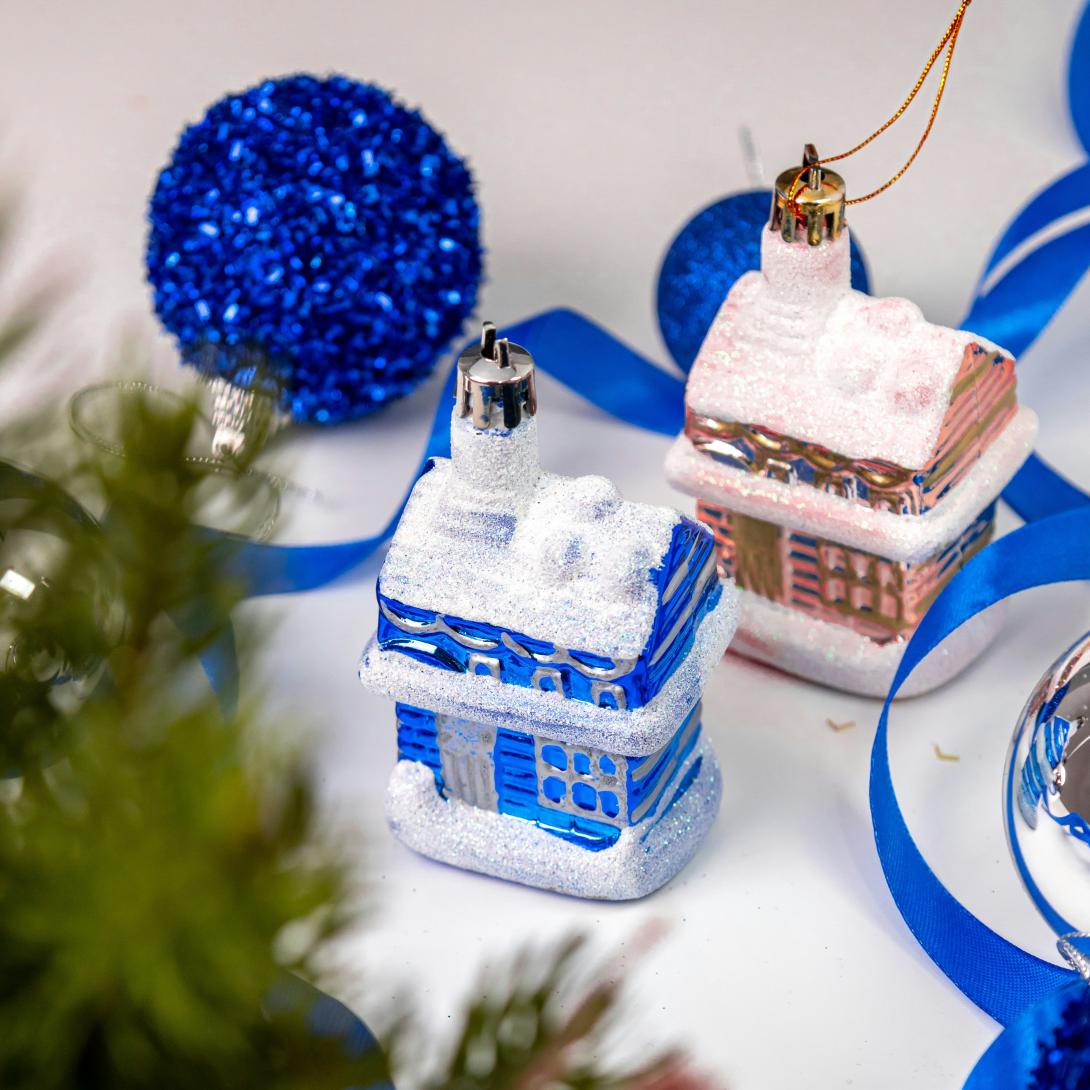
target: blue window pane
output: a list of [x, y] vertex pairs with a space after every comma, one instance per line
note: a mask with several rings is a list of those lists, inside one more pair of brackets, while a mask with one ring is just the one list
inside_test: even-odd
[[567, 756], [563, 748], [558, 745], [550, 744], [542, 746], [541, 755], [543, 760], [552, 767], [562, 771], [567, 770]]
[[579, 782], [572, 785], [572, 798], [574, 803], [582, 809], [590, 811], [594, 811], [597, 806], [597, 794], [595, 790], [586, 783]]
[[545, 795], [548, 800], [555, 803], [563, 800], [565, 796], [566, 788], [564, 781], [556, 777], [548, 777], [543, 781], [542, 788]]
[[619, 800], [615, 793], [607, 791], [600, 792], [600, 799], [602, 811], [607, 817], [616, 818], [619, 814]]
[[606, 755], [601, 755], [599, 762], [600, 771], [606, 775], [612, 775], [616, 774], [617, 768], [616, 764], [613, 759]]
[[573, 755], [573, 762], [575, 771], [579, 774], [584, 775], [590, 774], [591, 769], [589, 756], [587, 754], [578, 752]]

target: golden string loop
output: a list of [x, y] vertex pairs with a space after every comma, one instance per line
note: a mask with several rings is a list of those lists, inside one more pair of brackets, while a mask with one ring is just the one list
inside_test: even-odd
[[918, 77], [912, 89], [895, 113], [881, 126], [857, 145], [845, 152], [819, 159], [800, 168], [788, 192], [788, 200], [793, 203], [803, 175], [813, 168], [848, 158], [867, 146], [899, 120], [918, 94], [939, 57], [945, 48], [946, 53], [936, 93], [925, 130], [908, 159], [900, 169], [882, 185], [863, 196], [846, 201], [846, 205], [855, 205], [871, 199], [888, 189], [904, 175], [915, 160], [931, 132], [942, 100], [955, 47], [967, 9], [973, 0], [962, 0], [955, 14]]

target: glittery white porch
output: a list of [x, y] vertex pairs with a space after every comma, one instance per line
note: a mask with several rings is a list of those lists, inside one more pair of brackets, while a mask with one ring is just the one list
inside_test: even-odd
[[559, 839], [525, 820], [480, 809], [456, 798], [444, 799], [437, 794], [432, 773], [416, 761], [399, 761], [391, 775], [386, 798], [386, 816], [391, 829], [408, 847], [439, 861], [519, 883], [589, 899], [618, 901], [645, 897], [669, 881], [693, 858], [717, 814], [721, 795], [721, 772], [710, 744], [702, 740], [682, 770], [682, 776], [699, 760], [699, 772], [680, 800], [650, 827], [635, 826], [625, 829], [612, 847], [596, 853]]
[[[809, 618], [800, 612], [745, 590], [739, 590], [742, 617], [730, 650], [828, 686], [878, 698], [886, 696], [906, 647], [905, 641], [879, 645], [847, 627]], [[930, 692], [958, 674], [988, 647], [1001, 630], [1006, 611], [1002, 603], [971, 620], [953, 633], [915, 669], [898, 693], [898, 699]]]

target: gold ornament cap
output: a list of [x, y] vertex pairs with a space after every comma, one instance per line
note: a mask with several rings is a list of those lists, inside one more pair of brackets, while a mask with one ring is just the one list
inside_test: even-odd
[[777, 178], [773, 197], [769, 229], [780, 232], [785, 241], [792, 242], [803, 238], [809, 246], [817, 246], [825, 239], [836, 240], [845, 224], [846, 190], [844, 179], [835, 172], [818, 165], [819, 157], [813, 144], [806, 144], [801, 166], [786, 169]]

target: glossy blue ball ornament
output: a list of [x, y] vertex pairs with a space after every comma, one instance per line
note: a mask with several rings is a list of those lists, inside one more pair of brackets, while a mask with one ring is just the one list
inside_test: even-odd
[[300, 422], [333, 423], [368, 415], [407, 393], [429, 374], [445, 347], [459, 334], [476, 301], [481, 275], [480, 215], [469, 168], [427, 121], [379, 87], [340, 77], [293, 76], [266, 82], [215, 102], [200, 121], [185, 129], [151, 196], [146, 264], [157, 316], [178, 342], [184, 362], [244, 386], [260, 379], [276, 392], [282, 409]]
[[[708, 206], [689, 220], [669, 246], [660, 268], [657, 286], [657, 308], [661, 334], [672, 356], [681, 369], [688, 372], [728, 290], [743, 273], [760, 268], [760, 234], [767, 226], [772, 197], [772, 190], [752, 190], [731, 195]], [[868, 292], [868, 276], [862, 253], [853, 238], [851, 244], [851, 278], [853, 288]]]

